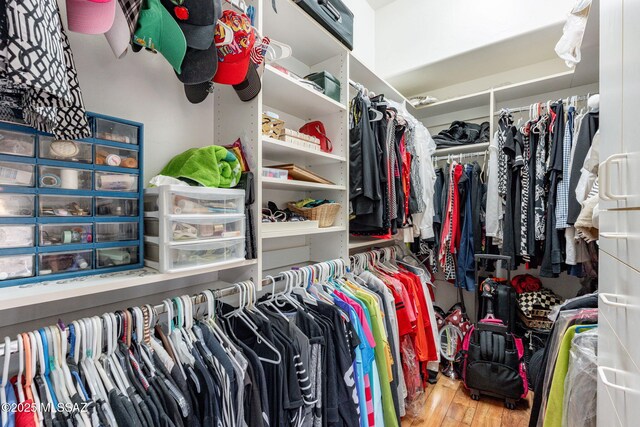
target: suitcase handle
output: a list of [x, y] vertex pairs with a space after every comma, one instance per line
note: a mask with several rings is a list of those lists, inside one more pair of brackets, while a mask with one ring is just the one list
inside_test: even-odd
[[318, 4], [324, 7], [329, 15], [331, 15], [336, 22], [342, 22], [342, 17], [339, 11], [331, 4], [329, 0], [318, 0]]

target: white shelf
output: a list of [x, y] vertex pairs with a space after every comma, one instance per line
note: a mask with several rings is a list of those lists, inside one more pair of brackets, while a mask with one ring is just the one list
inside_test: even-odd
[[367, 89], [377, 94], [383, 94], [386, 98], [402, 104], [404, 103], [407, 110], [411, 115], [416, 116], [416, 108], [408, 101], [406, 97], [397, 90], [384, 79], [379, 76], [352, 54], [350, 54], [349, 65], [349, 78], [355, 82], [361, 84]]
[[490, 90], [484, 91], [440, 101], [429, 105], [416, 107], [416, 118], [422, 118], [433, 117], [469, 109], [486, 106], [488, 113], [490, 106]]
[[369, 248], [377, 246], [391, 246], [396, 243], [396, 239], [385, 239], [373, 238], [357, 237], [351, 236], [349, 242], [349, 250], [362, 249]]
[[339, 163], [347, 161], [345, 157], [334, 154], [309, 149], [269, 137], [263, 136], [262, 141], [263, 158], [276, 161], [290, 163], [303, 163], [307, 165], [317, 165]]
[[348, 49], [297, 5], [291, 0], [277, 0], [277, 14], [273, 9], [270, 1], [262, 2], [263, 20], [263, 34], [268, 36], [272, 39], [286, 43], [292, 47], [294, 57], [309, 66], [313, 66], [338, 55], [344, 54]]
[[262, 239], [282, 238], [290, 237], [322, 234], [340, 232], [346, 231], [346, 227], [342, 226], [332, 226], [332, 227], [305, 229], [280, 230], [272, 232], [264, 232], [260, 235]]
[[306, 85], [300, 83], [295, 79], [285, 74], [269, 65], [265, 65], [262, 83], [263, 100], [263, 104], [305, 120], [309, 120], [332, 114], [339, 113], [346, 111], [346, 106], [313, 89]]
[[574, 75], [574, 70], [564, 72], [555, 74], [511, 85], [500, 87], [494, 89], [495, 102], [498, 103], [537, 95], [545, 93], [558, 91], [564, 89], [571, 88]]
[[[35, 284], [14, 287], [5, 290], [0, 301], [0, 311], [20, 309], [19, 308], [103, 293], [111, 293], [115, 291], [119, 294], [129, 291], [133, 293], [140, 293], [135, 288], [147, 287], [154, 288], [172, 281], [177, 281], [196, 276], [202, 276], [202, 283], [210, 282], [209, 273], [249, 266], [257, 264], [257, 260], [245, 260], [213, 267], [175, 273], [160, 273], [153, 269], [149, 268], [106, 274], [101, 274], [97, 270], [95, 276], [88, 276], [75, 279], [69, 279], [57, 281], [45, 281]], [[152, 294], [153, 290], [147, 293]]]
[[274, 178], [262, 177], [262, 184], [263, 189], [281, 190], [302, 191], [334, 190], [341, 191], [345, 191], [346, 189], [345, 185], [325, 184], [293, 180], [282, 180]]

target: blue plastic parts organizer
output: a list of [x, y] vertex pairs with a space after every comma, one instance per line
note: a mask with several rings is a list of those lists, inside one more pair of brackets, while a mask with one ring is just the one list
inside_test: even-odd
[[50, 135], [37, 131], [30, 127], [0, 122], [0, 287], [134, 269], [143, 267], [143, 124], [92, 113], [88, 113], [93, 137], [70, 142], [57, 141]]

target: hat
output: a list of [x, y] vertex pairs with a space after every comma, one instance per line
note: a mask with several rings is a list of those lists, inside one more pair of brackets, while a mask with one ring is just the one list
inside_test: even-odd
[[101, 34], [107, 32], [111, 27], [114, 22], [116, 0], [66, 0], [68, 26], [70, 31], [86, 34]]
[[185, 84], [190, 85], [207, 82], [210, 82], [213, 77], [216, 73], [218, 64], [215, 44], [211, 43], [209, 49], [205, 50], [200, 50], [187, 47], [186, 54], [182, 63], [182, 72], [177, 74], [179, 80]]
[[188, 100], [193, 104], [197, 104], [203, 102], [208, 96], [212, 91], [213, 86], [213, 82], [208, 81], [202, 83], [191, 85], [185, 84], [184, 87], [185, 94]]
[[132, 37], [135, 32], [140, 11], [142, 4], [142, 0], [117, 0], [116, 2], [114, 22], [111, 28], [104, 34], [116, 58], [122, 58], [126, 53], [131, 41]]
[[216, 22], [222, 13], [222, 9], [220, 0], [161, 0], [162, 4], [170, 13], [182, 30], [186, 39], [188, 47], [201, 50], [207, 50], [211, 45], [214, 38]]
[[149, 7], [141, 9], [134, 38], [134, 42], [139, 45], [160, 52], [172, 66], [176, 72], [180, 73], [183, 60], [185, 56], [187, 47], [185, 38], [179, 26], [165, 8], [160, 4], [159, 0], [147, 0], [146, 5]]
[[[231, 10], [225, 10], [220, 20], [224, 25], [216, 25], [216, 31], [215, 38], [218, 54], [218, 69], [213, 82], [224, 84], [234, 85], [239, 84], [246, 78], [250, 60], [250, 54], [255, 42], [255, 33], [252, 29], [250, 19], [244, 14], [239, 14]], [[222, 41], [226, 39], [226, 32], [230, 26], [233, 32], [233, 38], [230, 44], [223, 44]]]
[[267, 37], [263, 37], [261, 43], [255, 43], [250, 55], [251, 61], [245, 79], [239, 84], [233, 86], [240, 100], [247, 102], [255, 98], [261, 92], [261, 77], [264, 70], [265, 60], [264, 56], [270, 43], [270, 39]]

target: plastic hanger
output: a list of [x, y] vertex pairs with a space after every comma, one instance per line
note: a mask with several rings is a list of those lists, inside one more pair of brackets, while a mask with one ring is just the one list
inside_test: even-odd
[[257, 327], [243, 312], [245, 302], [242, 287], [237, 284], [236, 285], [240, 295], [240, 306], [238, 309], [234, 310], [227, 315], [227, 317], [235, 317], [241, 320], [254, 334], [260, 341], [263, 344], [269, 348], [274, 353], [276, 357], [275, 359], [271, 359], [259, 356], [260, 360], [266, 363], [275, 364], [281, 363], [282, 358], [280, 353], [276, 347], [258, 331]]
[[33, 398], [33, 402], [36, 406], [36, 410], [39, 424], [43, 419], [40, 403], [40, 398], [37, 387], [34, 380], [37, 373], [38, 348], [34, 331], [25, 334], [28, 338], [31, 360], [30, 362], [31, 366], [30, 373], [28, 369], [27, 372], [26, 385], [30, 387], [31, 395]]
[[[5, 335], [4, 344], [4, 359], [3, 364], [2, 379], [0, 385], [0, 401], [3, 407], [5, 407], [7, 403], [7, 399], [5, 387], [6, 387], [8, 381], [10, 361], [11, 351], [11, 341], [9, 337]], [[2, 426], [6, 425], [8, 420], [7, 411], [3, 410], [1, 413]]]
[[[16, 378], [16, 387], [17, 393], [18, 403], [24, 402], [25, 398], [23, 386], [23, 373], [25, 364], [24, 353], [23, 340], [22, 335], [18, 334], [16, 338], [17, 342], [18, 358], [18, 365], [19, 363], [18, 372]], [[8, 350], [5, 344], [5, 354]]]

